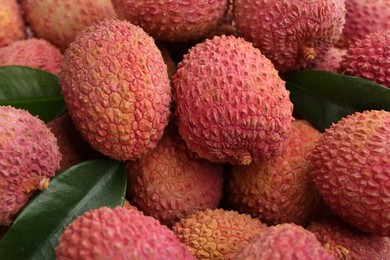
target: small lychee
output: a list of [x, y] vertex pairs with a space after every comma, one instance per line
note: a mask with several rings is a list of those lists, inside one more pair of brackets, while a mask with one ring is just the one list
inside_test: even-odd
[[337, 73], [339, 70], [340, 64], [344, 55], [347, 53], [347, 50], [336, 47], [331, 47], [325, 54], [322, 58], [316, 61], [313, 67], [313, 69], [318, 70], [324, 70], [333, 72]]
[[16, 0], [0, 0], [0, 47], [6, 46], [12, 43], [25, 37], [25, 27], [23, 19], [21, 12], [21, 8]]

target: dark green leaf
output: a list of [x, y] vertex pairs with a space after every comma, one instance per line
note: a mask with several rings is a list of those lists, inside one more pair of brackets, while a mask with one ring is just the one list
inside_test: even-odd
[[58, 77], [48, 72], [32, 68], [17, 66], [5, 66], [0, 68], [0, 105], [10, 105], [17, 108], [22, 108], [27, 110], [34, 115], [38, 115], [41, 120], [47, 122], [53, 119], [66, 110], [66, 107], [62, 96]]
[[126, 187], [126, 177], [124, 164], [110, 159], [103, 158], [84, 162], [74, 166], [63, 172], [52, 179], [49, 188], [35, 196], [19, 215], [0, 242], [0, 259], [55, 259], [55, 254], [54, 249], [58, 244], [58, 238], [63, 233], [63, 228], [78, 216], [82, 215], [86, 211], [104, 206], [113, 207], [123, 204]]
[[390, 111], [390, 89], [371, 81], [360, 78], [333, 73], [328, 71], [312, 70], [305, 70], [289, 75], [284, 78], [286, 81], [286, 86], [290, 91], [290, 98], [294, 105], [294, 109], [304, 118], [320, 131], [323, 131], [333, 123], [337, 123], [341, 118], [356, 112], [361, 112], [365, 110], [385, 110]]

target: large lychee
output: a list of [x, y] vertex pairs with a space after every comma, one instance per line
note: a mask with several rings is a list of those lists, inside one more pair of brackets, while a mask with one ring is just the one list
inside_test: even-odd
[[181, 244], [175, 234], [165, 226], [161, 225], [158, 221], [150, 217], [144, 216], [141, 212], [121, 207], [114, 208], [114, 209], [104, 207], [97, 209], [88, 211], [81, 216], [75, 219], [70, 225], [66, 227], [60, 238], [58, 247], [55, 250], [57, 260], [73, 259], [149, 259], [153, 260], [162, 259], [176, 259], [181, 260], [193, 259], [185, 246]]
[[168, 120], [171, 97], [171, 92], [167, 69], [160, 52], [153, 39], [144, 32], [141, 28], [126, 21], [120, 21], [115, 19], [102, 21], [87, 28], [80, 33], [65, 53], [60, 81], [64, 98], [70, 115], [76, 127], [93, 148], [114, 159], [121, 160], [134, 160], [155, 147], [162, 134]]
[[263, 54], [271, 60], [278, 71], [283, 72], [293, 71], [309, 67], [315, 59], [322, 57], [325, 53], [338, 39], [343, 29], [345, 14], [345, 9], [344, 0], [332, 0], [312, 1], [260, 0], [256, 1], [250, 0], [236, 0], [234, 3], [234, 20], [239, 35], [254, 43], [254, 46], [259, 48]]
[[336, 258], [329, 254], [318, 240], [314, 234], [306, 230], [302, 227], [294, 224], [287, 223], [285, 224], [280, 224], [269, 228], [254, 237], [233, 256], [233, 259], [238, 260], [254, 260], [261, 259], [284, 260], [299, 260], [303, 259], [310, 260], [332, 260]]
[[174, 76], [174, 99], [176, 107], [176, 114], [180, 133], [189, 148], [200, 156], [213, 162], [239, 164], [248, 164], [253, 161], [257, 163], [281, 151], [282, 145], [291, 130], [292, 114], [292, 104], [289, 99], [289, 93], [285, 87], [285, 83], [279, 76], [272, 63], [247, 41], [233, 36], [216, 36], [211, 40], [207, 40], [192, 47], [179, 64], [177, 72]]
[[59, 48], [64, 51], [75, 38], [80, 31], [96, 22], [100, 21], [106, 18], [109, 19], [116, 18], [116, 14], [110, 0], [44, 0], [22, 0], [22, 5], [24, 9], [27, 22], [34, 33], [36, 37], [45, 39]]
[[60, 73], [63, 56], [59, 49], [45, 40], [41, 39], [30, 38], [30, 39], [23, 40], [17, 41], [7, 46], [0, 49], [0, 66], [16, 65], [29, 67], [44, 70], [52, 73], [57, 75]]
[[127, 190], [129, 199], [135, 206], [146, 214], [158, 219], [161, 223], [170, 226], [182, 218], [197, 211], [209, 208], [213, 209], [217, 207], [222, 196], [223, 173], [223, 169], [221, 165], [213, 164], [204, 159], [197, 158], [193, 153], [189, 151], [184, 142], [178, 134], [175, 126], [172, 123], [166, 130], [157, 147], [145, 155], [135, 162], [127, 162], [128, 189]]
[[363, 78], [373, 81], [386, 87], [390, 88], [390, 30], [387, 31], [375, 33], [367, 35], [364, 39], [358, 40], [349, 47], [340, 64], [340, 73]]
[[240, 214], [234, 211], [228, 211], [221, 209], [212, 210], [208, 209], [193, 214], [182, 219], [172, 227], [173, 232], [177, 235], [181, 242], [185, 244], [189, 249], [190, 253], [198, 259], [231, 259], [232, 255], [241, 247], [245, 245], [252, 237], [264, 231], [267, 227], [258, 220], [245, 214]]
[[228, 0], [199, 1], [163, 0], [111, 0], [120, 19], [126, 19], [132, 23], [141, 27], [150, 35], [157, 40], [166, 41], [183, 41], [196, 40], [205, 36], [211, 31], [215, 29], [222, 20], [226, 11]]
[[362, 112], [357, 112], [342, 119], [337, 123], [328, 128], [322, 135], [311, 155], [312, 175], [316, 186], [322, 196], [333, 212], [340, 216], [343, 220], [355, 226], [364, 231], [380, 235], [390, 235], [390, 229], [390, 112], [386, 111], [371, 110]]
[[292, 123], [292, 131], [290, 135], [284, 143], [283, 150], [280, 154], [272, 156], [270, 159], [258, 164], [252, 164], [248, 166], [234, 166], [228, 180], [227, 189], [227, 194], [229, 202], [233, 209], [242, 213], [246, 213], [258, 218], [265, 223], [273, 225], [274, 224], [287, 223], [306, 224], [320, 208], [322, 202], [320, 196], [315, 188], [310, 175], [308, 157], [321, 134], [306, 121], [301, 120], [297, 120]]
[[15, 41], [23, 39], [25, 36], [25, 27], [21, 12], [20, 7], [16, 0], [0, 0], [0, 47], [6, 46], [10, 44]]
[[15, 216], [28, 201], [37, 189], [46, 189], [49, 183], [50, 178], [54, 176], [59, 167], [61, 156], [54, 136], [44, 123], [39, 118], [32, 116], [28, 111], [7, 106], [0, 106], [0, 226], [7, 226], [11, 224]]

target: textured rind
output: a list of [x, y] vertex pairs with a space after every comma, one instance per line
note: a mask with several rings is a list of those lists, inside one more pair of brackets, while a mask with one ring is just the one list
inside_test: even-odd
[[0, 49], [0, 66], [16, 65], [21, 66], [25, 66], [38, 69], [44, 70], [52, 73], [57, 75], [60, 73], [63, 56], [59, 49], [45, 40], [31, 38], [29, 39], [17, 41], [7, 46]]
[[61, 156], [54, 136], [46, 126], [43, 121], [24, 110], [18, 109], [8, 106], [0, 106], [0, 209], [0, 225], [7, 226], [11, 224], [15, 216], [26, 203], [38, 188], [43, 189], [48, 180], [54, 176], [59, 167]]
[[291, 223], [287, 223], [269, 227], [268, 229], [252, 238], [247, 245], [243, 247], [236, 253], [232, 259], [239, 260], [274, 259], [272, 260], [299, 260], [304, 259], [311, 260], [334, 260], [335, 258], [327, 253], [327, 252], [316, 238], [314, 234], [306, 230], [302, 227]]
[[248, 166], [234, 166], [227, 182], [227, 195], [229, 204], [233, 209], [243, 213], [249, 214], [253, 217], [258, 217], [261, 221], [271, 225], [285, 223], [306, 224], [320, 208], [322, 202], [320, 196], [313, 183], [310, 174], [308, 157], [321, 134], [306, 121], [301, 120], [297, 120], [292, 123], [292, 131], [290, 135], [284, 143], [282, 152], [259, 164], [252, 164]]
[[390, 256], [390, 238], [366, 234], [342, 221], [336, 217], [332, 216], [325, 218], [310, 223], [307, 228], [310, 232], [314, 233], [319, 241], [324, 244], [328, 244], [332, 247], [336, 248], [341, 246], [349, 251], [346, 259], [373, 260], [373, 259], [384, 260]]
[[16, 0], [0, 0], [0, 47], [6, 46], [12, 43], [25, 37], [25, 28], [24, 23], [21, 12], [20, 7]]
[[53, 0], [49, 1], [35, 0], [22, 0], [22, 6], [25, 12], [25, 18], [37, 38], [41, 38], [45, 39], [64, 51], [75, 38], [80, 31], [96, 22], [100, 21], [106, 18], [111, 19], [117, 17], [110, 0]]
[[78, 163], [86, 160], [96, 158], [102, 155], [97, 152], [91, 148], [89, 144], [82, 139], [82, 137], [75, 127], [68, 113], [64, 113], [46, 124], [56, 138], [62, 158], [60, 165], [59, 171], [61, 172]]
[[158, 219], [161, 223], [170, 226], [182, 218], [197, 211], [209, 208], [213, 209], [217, 207], [222, 196], [223, 172], [223, 168], [221, 165], [213, 164], [204, 159], [197, 158], [189, 151], [184, 142], [178, 134], [174, 126], [170, 125], [166, 129], [162, 138], [155, 149], [134, 162], [129, 161], [126, 165], [128, 181], [127, 192], [130, 201], [146, 214]]
[[333, 212], [340, 216], [343, 220], [364, 231], [380, 235], [390, 235], [390, 229], [390, 112], [371, 110], [369, 111], [357, 112], [344, 118], [326, 130], [316, 145], [310, 157], [312, 168], [311, 174], [315, 184], [320, 193]]
[[306, 57], [309, 50], [313, 48], [315, 52], [314, 59], [321, 58], [330, 47], [338, 40], [343, 28], [345, 13], [345, 9], [344, 0], [302, 1], [293, 1], [277, 0], [273, 1], [265, 0], [236, 0], [234, 3], [234, 19], [238, 34], [254, 44], [254, 46], [259, 48], [263, 54], [271, 60], [279, 72], [288, 72], [306, 68], [311, 66], [313, 59]]
[[339, 71], [340, 64], [344, 55], [348, 52], [346, 51], [348, 50], [335, 47], [331, 47], [325, 54], [323, 58], [319, 60], [316, 61], [313, 67], [313, 69], [318, 70], [325, 70], [338, 73], [337, 72]]
[[291, 131], [292, 111], [293, 106], [289, 99], [289, 93], [285, 87], [285, 83], [278, 75], [271, 62], [247, 41], [233, 36], [218, 36], [192, 47], [184, 57], [183, 61], [179, 63], [177, 72], [174, 76], [174, 98], [180, 134], [186, 142], [187, 146], [201, 157], [213, 162], [237, 164], [248, 164], [252, 161], [259, 162], [270, 157], [272, 154], [280, 152], [284, 141]]
[[59, 240], [59, 244], [55, 251], [58, 260], [81, 259], [89, 260], [90, 259], [152, 259], [194, 259], [190, 254], [185, 246], [181, 244], [173, 232], [151, 217], [144, 216], [141, 212], [120, 207], [112, 209], [105, 207], [88, 211], [81, 216], [77, 218], [68, 226], [65, 229]]
[[214, 30], [223, 18], [227, 8], [227, 0], [213, 0], [205, 1], [191, 0], [187, 1], [169, 0], [111, 0], [119, 18], [128, 20], [132, 23], [141, 27], [150, 35], [157, 40], [174, 42], [179, 41], [183, 41], [196, 40], [206, 36], [210, 31]]
[[386, 87], [390, 88], [390, 30], [384, 32], [369, 34], [364, 39], [358, 40], [350, 46], [346, 54], [343, 58], [340, 64], [340, 73], [363, 78], [373, 81]]
[[93, 148], [114, 159], [121, 160], [135, 160], [148, 151], [154, 148], [161, 137], [164, 129], [168, 122], [169, 109], [171, 98], [171, 90], [166, 67], [160, 52], [156, 46], [153, 39], [140, 28], [127, 22], [114, 19], [102, 21], [82, 31], [70, 46], [65, 53], [60, 81], [64, 98], [71, 118], [83, 137]]
[[386, 0], [345, 0], [345, 6], [347, 11], [345, 17], [345, 22], [343, 32], [342, 39], [346, 47], [358, 40], [365, 38], [369, 34], [382, 31], [390, 30], [390, 1]]
[[186, 245], [192, 255], [199, 259], [231, 259], [232, 255], [242, 246], [246, 244], [252, 237], [264, 231], [267, 227], [258, 220], [245, 214], [240, 214], [234, 211], [226, 211], [222, 209], [217, 209], [213, 210], [207, 209], [207, 210], [198, 212], [180, 220], [172, 228], [173, 232], [177, 235], [180, 241]]

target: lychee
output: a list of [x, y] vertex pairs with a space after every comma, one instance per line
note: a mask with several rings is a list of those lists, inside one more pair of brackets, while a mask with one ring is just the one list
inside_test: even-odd
[[120, 19], [126, 19], [132, 23], [141, 27], [150, 35], [157, 40], [172, 42], [196, 40], [206, 36], [209, 32], [215, 29], [222, 20], [226, 11], [228, 0], [198, 1], [158, 0], [111, 0]]
[[0, 66], [7, 66], [12, 65], [25, 66], [38, 69], [44, 70], [52, 73], [56, 75], [60, 74], [63, 56], [59, 49], [45, 40], [41, 39], [30, 38], [30, 39], [23, 40], [17, 41], [5, 47], [0, 48]]
[[211, 40], [207, 40], [191, 48], [178, 65], [178, 69], [173, 79], [174, 85], [174, 98], [179, 131], [189, 149], [197, 153], [200, 157], [205, 158], [213, 162], [237, 164], [248, 164], [253, 161], [257, 163], [281, 151], [282, 145], [291, 130], [292, 114], [292, 104], [289, 99], [289, 93], [285, 87], [285, 83], [279, 76], [272, 63], [247, 41], [233, 36], [216, 36]]
[[285, 142], [281, 154], [274, 155], [270, 159], [258, 164], [252, 164], [248, 166], [234, 166], [227, 182], [227, 194], [229, 203], [232, 208], [242, 213], [246, 213], [259, 218], [261, 221], [271, 225], [275, 224], [286, 223], [306, 224], [320, 208], [322, 202], [320, 196], [314, 186], [310, 174], [308, 157], [321, 134], [306, 121], [301, 120], [297, 120], [292, 123], [292, 132]]
[[59, 167], [61, 156], [54, 136], [42, 121], [25, 110], [14, 108], [10, 106], [0, 106], [0, 225], [7, 226], [11, 224], [15, 216], [25, 205], [37, 189], [44, 190], [49, 184], [50, 178], [54, 176]]
[[345, 20], [345, 9], [344, 0], [298, 1], [272, 0], [274, 1], [262, 0], [255, 1], [251, 0], [236, 0], [234, 3], [234, 19], [238, 34], [247, 40], [254, 43], [254, 46], [259, 48], [263, 54], [271, 60], [278, 71], [283, 72], [287, 72], [294, 71], [310, 67], [314, 60], [322, 57], [325, 53], [338, 39], [342, 31]]
[[171, 92], [167, 69], [160, 52], [153, 39], [140, 28], [126, 21], [120, 21], [115, 19], [102, 21], [87, 28], [81, 32], [67, 50], [65, 54], [60, 79], [62, 93], [70, 115], [76, 127], [93, 148], [110, 157], [117, 160], [135, 160], [148, 151], [154, 148], [161, 137], [168, 120], [171, 97]]
[[315, 185], [325, 201], [334, 213], [340, 216], [343, 220], [364, 231], [380, 235], [390, 235], [390, 229], [390, 115], [388, 111], [369, 110], [362, 112], [357, 112], [342, 119], [337, 123], [325, 130], [310, 156], [312, 168], [311, 172]]
[[10, 44], [15, 41], [23, 39], [25, 36], [25, 27], [21, 12], [20, 7], [16, 0], [0, 0], [0, 47], [6, 46]]
[[56, 255], [56, 259], [60, 260], [69, 259], [155, 259], [193, 259], [185, 246], [181, 244], [173, 232], [153, 218], [145, 216], [139, 211], [131, 210], [121, 207], [112, 208], [103, 207], [98, 209], [88, 211], [81, 216], [75, 219], [70, 225], [66, 227], [60, 238], [58, 247], [55, 249]]
[[318, 70], [324, 70], [333, 72], [337, 73], [339, 69], [343, 56], [347, 53], [347, 50], [336, 47], [331, 47], [325, 54], [322, 58], [316, 61], [313, 67], [313, 69]]

